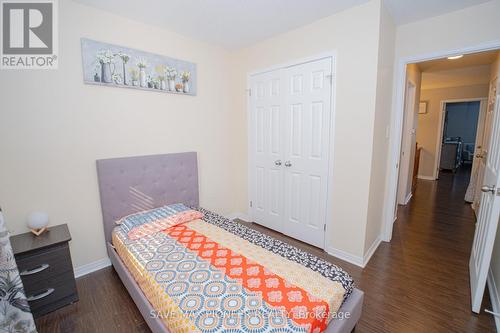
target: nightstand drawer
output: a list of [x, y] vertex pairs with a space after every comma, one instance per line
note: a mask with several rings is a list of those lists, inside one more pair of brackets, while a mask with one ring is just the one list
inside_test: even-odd
[[63, 244], [43, 251], [26, 254], [27, 255], [16, 256], [16, 261], [22, 279], [26, 289], [36, 284], [40, 281], [56, 276], [69, 271], [72, 273], [72, 264], [69, 249], [67, 244]]
[[35, 285], [31, 285], [29, 289], [25, 288], [26, 295], [28, 299], [31, 310], [35, 317], [38, 317], [44, 314], [52, 311], [64, 305], [78, 300], [78, 296], [76, 290], [75, 280], [72, 271], [69, 271], [63, 274], [53, 276], [45, 280], [40, 281]]

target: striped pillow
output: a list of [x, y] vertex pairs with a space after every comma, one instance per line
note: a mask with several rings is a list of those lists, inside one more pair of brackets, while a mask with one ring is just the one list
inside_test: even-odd
[[202, 213], [195, 210], [186, 210], [188, 211], [183, 211], [163, 219], [156, 220], [156, 221], [144, 224], [140, 226], [136, 227], [128, 232], [128, 237], [132, 240], [136, 240], [148, 235], [151, 235], [177, 225], [198, 219], [202, 219], [204, 215]]

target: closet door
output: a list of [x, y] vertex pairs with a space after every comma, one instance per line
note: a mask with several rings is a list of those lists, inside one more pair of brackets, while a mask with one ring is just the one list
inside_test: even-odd
[[283, 211], [283, 171], [284, 145], [283, 141], [284, 117], [284, 104], [283, 95], [285, 90], [282, 75], [282, 69], [253, 76], [250, 81], [250, 97], [249, 160], [250, 191], [251, 205], [250, 210], [253, 221], [278, 231], [282, 231]]
[[327, 204], [327, 193], [329, 154], [330, 126], [332, 96], [332, 58], [325, 59], [290, 67], [285, 70], [286, 87], [285, 108], [285, 158], [283, 163], [285, 175], [283, 232], [292, 237], [321, 248], [324, 247], [325, 224]]

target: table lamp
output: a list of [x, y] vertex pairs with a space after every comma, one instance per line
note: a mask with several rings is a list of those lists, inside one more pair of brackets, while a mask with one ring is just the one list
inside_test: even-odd
[[37, 236], [39, 236], [44, 232], [47, 230], [47, 226], [49, 222], [49, 217], [47, 213], [43, 212], [33, 212], [29, 215], [28, 220], [28, 227], [30, 228], [31, 232]]

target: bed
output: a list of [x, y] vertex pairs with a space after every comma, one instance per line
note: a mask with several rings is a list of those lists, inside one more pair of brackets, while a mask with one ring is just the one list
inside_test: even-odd
[[[153, 333], [176, 332], [219, 332], [225, 330], [229, 332], [310, 332], [348, 333], [352, 331], [361, 315], [363, 292], [353, 287], [351, 277], [342, 270], [331, 264], [292, 246], [207, 210], [199, 207], [197, 157], [196, 152], [97, 160], [97, 169], [106, 246], [112, 264]], [[203, 216], [133, 240], [116, 222], [126, 217], [150, 212], [156, 208], [180, 202]], [[283, 293], [270, 292], [270, 288], [277, 288]], [[301, 316], [314, 312], [317, 316]], [[218, 257], [221, 252], [225, 258]], [[236, 315], [245, 312], [244, 316]]]

